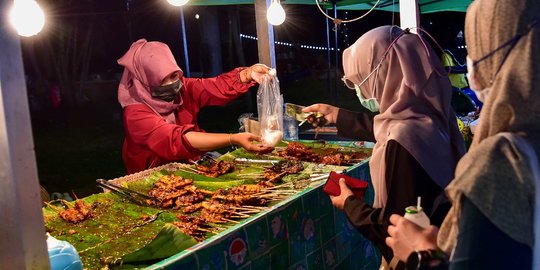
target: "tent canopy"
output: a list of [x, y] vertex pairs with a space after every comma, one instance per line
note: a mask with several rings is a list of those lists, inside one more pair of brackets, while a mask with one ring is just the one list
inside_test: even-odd
[[[420, 13], [430, 13], [446, 11], [464, 12], [473, 0], [419, 0]], [[338, 0], [336, 4], [338, 10], [366, 10], [370, 9], [377, 2], [370, 0]], [[253, 0], [192, 0], [187, 5], [200, 6], [225, 5], [230, 5], [253, 4]], [[399, 12], [399, 0], [381, 0], [375, 9], [378, 10]], [[285, 5], [292, 4], [311, 5], [315, 5], [315, 0], [282, 0], [281, 3]], [[321, 3], [321, 6], [328, 8], [332, 8], [331, 4], [327, 3]]]

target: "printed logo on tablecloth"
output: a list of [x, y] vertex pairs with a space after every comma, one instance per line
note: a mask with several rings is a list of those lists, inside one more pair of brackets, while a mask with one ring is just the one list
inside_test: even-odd
[[325, 262], [326, 266], [333, 266], [336, 262], [336, 260], [335, 255], [333, 250], [325, 250]]
[[304, 240], [308, 241], [312, 239], [315, 233], [315, 227], [313, 219], [309, 218], [305, 218], [302, 220], [302, 224], [301, 226], [302, 230], [302, 234], [304, 238]]
[[285, 239], [287, 238], [287, 234], [286, 225], [281, 216], [275, 216], [271, 221], [271, 226], [270, 224], [273, 239]]
[[236, 266], [237, 266], [241, 265], [244, 261], [246, 257], [247, 253], [247, 246], [244, 240], [240, 238], [235, 238], [231, 243], [229, 246], [229, 253], [231, 262]]

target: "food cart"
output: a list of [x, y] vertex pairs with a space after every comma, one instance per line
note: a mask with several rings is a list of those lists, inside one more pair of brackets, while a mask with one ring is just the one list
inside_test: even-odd
[[[156, 234], [165, 234], [167, 224], [174, 223], [176, 212], [166, 213], [156, 208], [136, 205], [126, 200], [118, 200], [117, 195], [109, 193], [93, 195], [84, 200], [89, 204], [101, 204], [96, 208], [94, 217], [105, 216], [94, 220], [90, 219], [77, 224], [69, 224], [59, 218], [55, 206], [45, 207], [46, 229], [56, 238], [69, 241], [77, 248], [87, 269], [100, 269], [105, 262], [110, 268], [135, 267], [143, 267], [147, 269], [326, 269], [340, 267], [347, 269], [377, 269], [380, 261], [380, 255], [374, 246], [359, 234], [349, 222], [343, 212], [335, 209], [322, 189], [326, 181], [324, 176], [314, 181], [310, 180], [296, 192], [250, 216], [228, 225], [220, 225], [223, 229], [198, 243], [181, 235], [176, 234], [167, 238], [157, 237]], [[143, 172], [107, 181], [125, 187], [136, 188], [137, 184], [167, 172], [187, 171], [185, 164], [172, 163]], [[177, 242], [179, 238], [183, 242], [178, 246], [171, 246], [171, 250], [178, 248], [171, 253], [138, 263], [133, 257], [144, 257], [141, 250], [148, 250], [150, 246], [162, 245], [154, 242], [166, 243]], [[370, 182], [369, 167], [366, 159], [354, 165], [346, 167], [345, 174]], [[325, 166], [310, 163], [305, 165], [306, 175], [322, 167], [332, 170], [338, 170], [345, 167], [335, 166]], [[364, 201], [373, 202], [373, 191], [370, 187], [365, 194]], [[145, 215], [155, 216], [157, 221], [151, 222], [138, 218]], [[241, 149], [223, 156], [232, 158], [244, 156], [234, 154]], [[340, 145], [352, 146], [356, 142], [344, 142]], [[136, 222], [136, 226], [127, 226]], [[120, 248], [125, 250], [114, 250]]]

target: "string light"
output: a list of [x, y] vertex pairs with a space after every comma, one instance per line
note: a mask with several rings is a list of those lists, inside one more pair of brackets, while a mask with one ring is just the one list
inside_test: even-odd
[[[322, 50], [327, 51], [325, 50], [329, 50], [333, 51], [335, 49], [331, 47], [331, 48], [321, 46], [303, 45], [302, 44], [298, 46], [303, 49]], [[274, 44], [284, 46], [292, 47], [296, 46], [294, 44], [280, 41], [274, 41]], [[258, 38], [257, 37], [243, 34], [239, 34], [240, 38], [242, 38], [252, 40], [258, 40]], [[337, 50], [340, 51], [340, 49]]]

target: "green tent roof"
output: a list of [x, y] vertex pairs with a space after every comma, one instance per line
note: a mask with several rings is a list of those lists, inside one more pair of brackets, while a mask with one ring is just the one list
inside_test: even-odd
[[[465, 12], [472, 0], [419, 0], [420, 12], [423, 13], [429, 13], [445, 11], [450, 11]], [[337, 2], [338, 10], [368, 10], [377, 2], [371, 0], [342, 0]], [[228, 1], [222, 0], [190, 0], [187, 5], [201, 6], [224, 5], [230, 5], [253, 4], [253, 0], [232, 0]], [[376, 10], [392, 11], [399, 12], [399, 0], [381, 0], [377, 6]], [[283, 5], [293, 4], [310, 5], [315, 5], [315, 0], [281, 0]], [[321, 3], [322, 6], [330, 7], [330, 5]]]
[[[472, 1], [473, 0], [419, 0], [419, 4], [420, 12], [424, 14], [426, 13], [430, 13], [446, 11], [465, 12]], [[376, 9], [377, 10], [392, 11], [399, 12], [399, 0], [391, 1], [393, 0], [381, 0]], [[367, 10], [371, 8], [376, 2], [377, 1], [373, 2], [348, 5], [338, 5], [338, 10]]]

